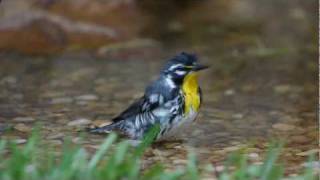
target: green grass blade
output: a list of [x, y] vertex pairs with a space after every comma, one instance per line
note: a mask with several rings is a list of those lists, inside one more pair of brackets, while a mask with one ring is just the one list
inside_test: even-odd
[[187, 156], [190, 156], [188, 157], [187, 170], [187, 175], [190, 180], [195, 180], [199, 179], [198, 170], [196, 163], [196, 158], [195, 154], [191, 153]]
[[92, 158], [89, 163], [88, 167], [90, 168], [88, 169], [92, 169], [96, 167], [97, 165], [97, 164], [105, 153], [116, 139], [117, 138], [116, 134], [110, 134], [108, 137], [103, 143], [99, 149], [96, 153]]
[[158, 134], [160, 131], [160, 126], [159, 124], [155, 124], [148, 132], [144, 137], [142, 142], [141, 143], [136, 149], [134, 154], [136, 157], [140, 157], [143, 153], [146, 148], [152, 144], [156, 138]]
[[279, 171], [276, 170], [278, 169], [273, 168], [275, 165], [275, 163], [280, 153], [280, 150], [282, 146], [282, 143], [280, 144], [281, 143], [277, 144], [271, 145], [271, 148], [269, 148], [266, 159], [262, 167], [261, 176], [261, 180], [274, 180], [269, 178], [274, 177], [278, 177], [277, 173], [282, 173]]

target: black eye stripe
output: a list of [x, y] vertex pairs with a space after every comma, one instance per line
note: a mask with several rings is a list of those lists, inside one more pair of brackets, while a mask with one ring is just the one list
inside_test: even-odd
[[181, 67], [177, 67], [176, 70], [189, 70], [193, 68], [193, 66], [185, 66]]
[[179, 67], [174, 70], [176, 71], [184, 71], [186, 69], [182, 67]]

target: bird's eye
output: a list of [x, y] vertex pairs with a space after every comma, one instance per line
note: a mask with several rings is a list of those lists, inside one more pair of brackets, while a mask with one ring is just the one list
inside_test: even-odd
[[183, 67], [179, 67], [174, 70], [176, 71], [184, 71], [186, 69]]

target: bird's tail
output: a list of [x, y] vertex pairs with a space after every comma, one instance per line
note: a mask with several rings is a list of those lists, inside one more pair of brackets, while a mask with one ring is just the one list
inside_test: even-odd
[[88, 131], [91, 133], [100, 133], [98, 134], [103, 133], [109, 133], [113, 131], [117, 128], [118, 124], [119, 123], [115, 123], [111, 124], [100, 127], [89, 128]]

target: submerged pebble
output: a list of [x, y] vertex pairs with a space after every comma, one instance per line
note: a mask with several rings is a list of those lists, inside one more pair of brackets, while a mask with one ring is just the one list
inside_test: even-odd
[[64, 143], [60, 140], [52, 140], [48, 141], [51, 145], [61, 145]]
[[214, 168], [217, 172], [221, 172], [225, 170], [225, 166], [221, 165], [217, 165], [219, 166], [215, 166]]
[[18, 122], [24, 122], [22, 123], [32, 122], [36, 120], [32, 117], [17, 117], [13, 119], [13, 121]]
[[72, 103], [73, 101], [73, 99], [68, 97], [58, 97], [60, 98], [55, 98], [51, 100], [50, 104], [63, 104]]
[[273, 128], [280, 131], [290, 131], [295, 129], [295, 126], [288, 124], [281, 123], [277, 123], [271, 126], [273, 127]]
[[23, 144], [27, 142], [27, 140], [25, 139], [17, 139], [13, 141], [17, 144]]
[[81, 119], [77, 119], [69, 122], [67, 125], [70, 126], [78, 126], [91, 124], [92, 121], [88, 119], [82, 118]]
[[46, 137], [46, 139], [50, 140], [63, 138], [65, 136], [64, 133], [54, 133], [56, 134], [52, 134]]
[[314, 154], [318, 153], [317, 154], [319, 153], [319, 149], [313, 149], [306, 151], [295, 154], [298, 156], [308, 156]]
[[235, 94], [235, 91], [233, 89], [229, 89], [225, 91], [224, 94], [226, 96], [231, 96]]
[[76, 100], [81, 101], [91, 101], [98, 100], [98, 97], [95, 95], [91, 94], [88, 94], [84, 95], [78, 96], [77, 95]]
[[311, 139], [304, 135], [296, 135], [298, 136], [293, 136], [289, 138], [293, 141], [293, 142], [301, 144], [304, 143], [310, 142]]
[[20, 123], [16, 125], [15, 124], [14, 129], [15, 129], [21, 132], [29, 132], [33, 129], [32, 128], [22, 123]]
[[106, 120], [94, 120], [92, 123], [93, 127], [102, 127], [108, 125], [112, 123], [112, 121]]
[[252, 153], [248, 154], [249, 159], [254, 160], [260, 159], [259, 158], [259, 154], [257, 153]]

